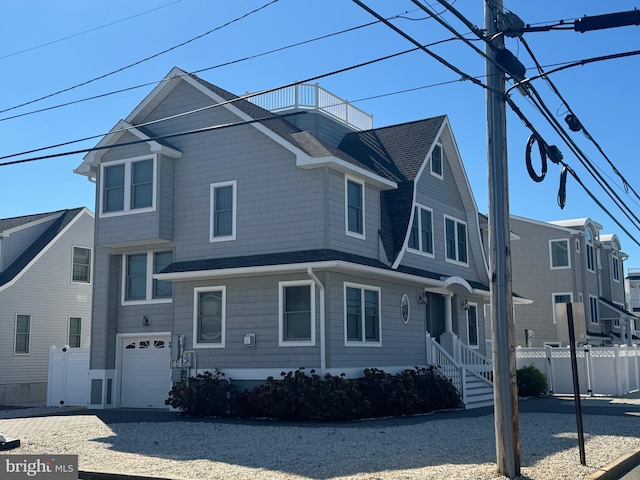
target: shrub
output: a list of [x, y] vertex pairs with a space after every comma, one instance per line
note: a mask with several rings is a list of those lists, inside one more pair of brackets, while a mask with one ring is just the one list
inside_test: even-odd
[[234, 392], [234, 388], [224, 376], [225, 375], [216, 368], [215, 375], [208, 371], [194, 377], [190, 377], [188, 381], [174, 385], [169, 393], [169, 398], [165, 400], [165, 404], [181, 410], [190, 415], [203, 417], [220, 416], [228, 416], [230, 413], [230, 397]]
[[517, 370], [516, 374], [517, 378], [518, 395], [523, 397], [538, 396], [545, 394], [547, 392], [548, 384], [545, 375], [533, 365], [529, 365]]

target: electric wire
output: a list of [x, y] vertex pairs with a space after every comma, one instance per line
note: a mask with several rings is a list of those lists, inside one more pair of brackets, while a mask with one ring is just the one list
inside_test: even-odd
[[15, 56], [61, 42], [99, 30], [139, 17], [182, 2], [184, 0], [175, 0], [173, 2], [124, 18], [93, 28], [64, 37], [18, 51], [0, 56], [0, 60]]
[[132, 63], [102, 75], [75, 85], [63, 89], [55, 92], [24, 103], [0, 110], [0, 114], [35, 103], [78, 88], [108, 77], [158, 57], [202, 38], [210, 34], [220, 30], [230, 25], [246, 18], [253, 14], [258, 12], [277, 2], [279, 0], [272, 0], [267, 3], [255, 9], [206, 32], [162, 51]]
[[[631, 190], [639, 200], [640, 197], [636, 191], [619, 171], [615, 165], [607, 155], [599, 144], [588, 131], [581, 121], [581, 130], [587, 139], [589, 139], [595, 146], [608, 163], [616, 175], [620, 178], [623, 183], [624, 188], [627, 193]], [[577, 117], [553, 81], [548, 76], [544, 76], [544, 78], [554, 92], [566, 107], [569, 113]], [[545, 74], [544, 70], [526, 40], [521, 35], [520, 40], [535, 64], [540, 74]]]

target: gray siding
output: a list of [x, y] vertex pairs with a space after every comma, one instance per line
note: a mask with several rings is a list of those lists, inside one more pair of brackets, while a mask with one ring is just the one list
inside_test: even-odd
[[[71, 283], [72, 259], [73, 246], [92, 248], [93, 242], [93, 218], [87, 213], [83, 213], [72, 226], [53, 243], [34, 264], [12, 285], [0, 292], [0, 358], [2, 365], [0, 372], [0, 384], [25, 384], [47, 382], [48, 374], [49, 353], [52, 345], [68, 345], [68, 325], [70, 316], [82, 318], [81, 337], [81, 346], [88, 348], [91, 336], [91, 308], [92, 288], [90, 284]], [[15, 325], [16, 314], [31, 315], [31, 336], [30, 353], [26, 355], [14, 355]]]
[[307, 113], [299, 115], [290, 116], [287, 120], [303, 131], [308, 131], [313, 134], [316, 138], [333, 146], [337, 147], [346, 133], [354, 131], [346, 126], [334, 120], [325, 114], [318, 112], [308, 111]]

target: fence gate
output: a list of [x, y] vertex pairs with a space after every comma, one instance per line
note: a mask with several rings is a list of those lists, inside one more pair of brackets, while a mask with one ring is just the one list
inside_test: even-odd
[[52, 346], [50, 353], [48, 379], [47, 406], [88, 406], [90, 393], [89, 374], [89, 348], [76, 348]]

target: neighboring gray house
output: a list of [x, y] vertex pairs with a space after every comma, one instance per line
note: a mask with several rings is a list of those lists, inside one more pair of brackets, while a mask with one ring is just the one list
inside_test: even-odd
[[12, 218], [0, 219], [0, 362], [0, 405], [42, 405], [46, 404], [50, 346], [89, 347], [90, 340], [92, 285], [92, 254], [94, 239], [94, 214], [85, 207]]
[[248, 101], [176, 68], [123, 121], [122, 119], [75, 171], [96, 181], [96, 243], [90, 378], [92, 407], [163, 407], [172, 380], [218, 367], [232, 380], [248, 385], [299, 367], [335, 374], [360, 375], [365, 367], [378, 367], [390, 372], [426, 364], [427, 332], [454, 351], [458, 340], [484, 354], [484, 306], [489, 300], [487, 265], [481, 245], [477, 209], [447, 117], [443, 116], [371, 130], [371, 117], [313, 84], [279, 92], [286, 104], [269, 104], [272, 111], [295, 105], [297, 115], [277, 115], [256, 105], [272, 100], [267, 95]]
[[512, 260], [513, 291], [534, 301], [529, 305], [515, 305], [516, 341], [517, 346], [527, 346], [560, 345], [555, 312], [555, 303], [580, 302], [584, 304], [587, 342], [593, 345], [609, 345], [629, 342], [628, 331], [633, 334], [635, 317], [626, 308], [623, 274], [623, 263], [627, 258], [616, 235], [600, 234], [602, 226], [589, 218], [562, 221], [546, 222], [514, 216], [510, 219]]
[[[628, 275], [625, 280], [625, 288], [627, 296], [627, 307], [628, 311], [633, 312], [637, 317], [640, 313], [640, 269], [636, 268], [628, 268]], [[636, 325], [637, 329], [640, 325]]]

